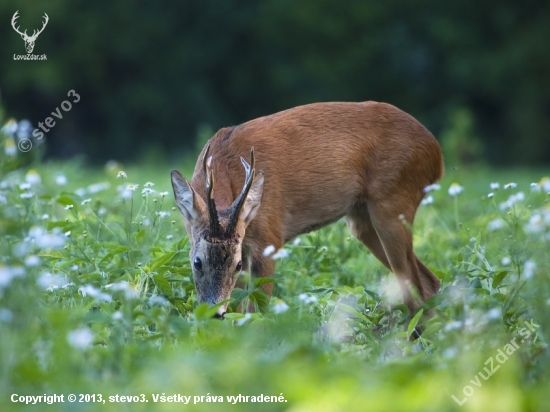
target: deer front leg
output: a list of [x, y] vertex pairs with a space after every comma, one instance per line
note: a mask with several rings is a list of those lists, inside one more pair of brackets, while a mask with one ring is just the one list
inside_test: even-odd
[[[262, 255], [251, 258], [250, 271], [252, 279], [253, 280], [259, 277], [266, 277], [271, 275], [274, 273], [275, 265], [275, 261], [271, 258]], [[259, 287], [270, 297], [273, 290], [273, 283], [269, 282], [262, 285]], [[253, 313], [257, 310], [253, 301], [249, 299], [247, 310], [248, 312]]]

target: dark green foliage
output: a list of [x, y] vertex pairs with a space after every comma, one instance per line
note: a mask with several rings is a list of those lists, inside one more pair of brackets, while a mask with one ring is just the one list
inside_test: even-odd
[[[215, 129], [304, 103], [334, 100], [376, 100], [390, 102], [419, 118], [436, 134], [452, 126], [452, 119], [458, 109], [472, 113], [472, 132], [484, 141], [484, 156], [494, 163], [547, 162], [550, 158], [550, 54], [547, 47], [550, 36], [550, 7], [548, 1], [492, 2], [467, 0], [458, 2], [424, 1], [306, 0], [225, 1], [199, 0], [149, 2], [127, 1], [61, 1], [40, 3], [9, 0], [0, 3], [0, 52], [0, 85], [3, 101], [14, 118], [29, 117], [34, 124], [45, 119], [65, 98], [67, 92], [74, 88], [83, 98], [48, 135], [50, 154], [61, 157], [84, 152], [92, 161], [132, 157], [152, 149], [176, 151], [192, 148], [200, 125], [209, 124]], [[37, 41], [34, 53], [48, 55], [48, 61], [36, 62], [13, 61], [13, 54], [25, 54], [23, 41], [8, 24], [14, 12], [19, 9], [21, 28], [39, 28], [43, 12], [49, 13], [50, 22]]]

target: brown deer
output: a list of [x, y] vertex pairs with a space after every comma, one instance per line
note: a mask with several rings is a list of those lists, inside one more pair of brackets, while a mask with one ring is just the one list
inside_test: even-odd
[[[274, 271], [275, 261], [262, 253], [269, 244], [278, 249], [297, 236], [322, 227], [345, 217], [351, 232], [389, 269], [396, 275], [406, 303], [412, 313], [427, 299], [438, 292], [440, 281], [414, 254], [410, 228], [426, 187], [443, 177], [443, 164], [441, 150], [434, 136], [421, 124], [411, 116], [391, 105], [377, 102], [348, 103], [338, 102], [305, 105], [253, 120], [235, 127], [222, 128], [210, 140], [200, 155], [190, 184], [176, 169], [171, 174], [174, 195], [191, 241], [190, 256], [198, 300], [213, 305], [228, 299], [242, 269], [251, 271], [252, 276], [269, 277]], [[219, 307], [216, 317], [223, 317], [227, 307], [227, 302]], [[272, 283], [261, 286], [269, 295], [272, 291]], [[250, 165], [243, 157], [250, 151]]]

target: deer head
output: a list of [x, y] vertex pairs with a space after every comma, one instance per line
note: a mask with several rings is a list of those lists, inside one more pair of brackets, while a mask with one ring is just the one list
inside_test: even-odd
[[39, 34], [43, 31], [49, 20], [48, 14], [44, 13], [44, 20], [42, 28], [39, 30], [34, 30], [31, 36], [26, 35], [26, 29], [23, 33], [19, 30], [19, 26], [16, 28], [16, 21], [18, 18], [18, 11], [16, 11], [13, 16], [11, 21], [13, 29], [18, 33], [19, 33], [25, 42], [25, 47], [28, 54], [32, 53], [36, 40]]
[[[214, 181], [212, 166], [212, 156], [208, 156], [210, 146], [206, 147], [201, 165], [205, 181], [205, 200], [201, 197], [178, 171], [172, 170], [171, 177], [176, 202], [184, 218], [187, 231], [191, 241], [190, 259], [199, 303], [207, 302], [211, 306], [228, 299], [243, 266], [242, 259], [242, 246], [246, 228], [258, 212], [263, 195], [264, 181], [263, 171], [256, 172], [254, 168], [254, 149], [251, 150], [251, 161], [249, 165], [242, 157], [240, 158], [245, 170], [245, 182], [242, 190], [229, 208], [218, 212], [213, 195]], [[227, 303], [218, 309], [216, 317], [223, 317], [227, 307]]]

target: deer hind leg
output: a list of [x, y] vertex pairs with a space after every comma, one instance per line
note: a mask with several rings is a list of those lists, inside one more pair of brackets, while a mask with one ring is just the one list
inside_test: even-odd
[[391, 271], [392, 269], [380, 240], [373, 225], [367, 210], [366, 203], [355, 207], [347, 217], [346, 215], [346, 221], [350, 230], [354, 237], [361, 241], [382, 264]]
[[389, 267], [396, 276], [404, 297], [404, 301], [413, 313], [426, 300], [437, 292], [439, 288], [439, 280], [415, 255], [413, 249], [412, 234], [408, 225], [413, 223], [416, 208], [413, 204], [409, 204], [402, 198], [388, 199], [382, 202], [370, 202], [367, 206], [370, 223], [378, 238], [379, 246], [371, 233], [367, 239], [370, 243], [366, 245], [372, 250], [380, 249], [381, 244], [386, 260], [379, 258], [377, 253], [373, 252], [385, 265]]

